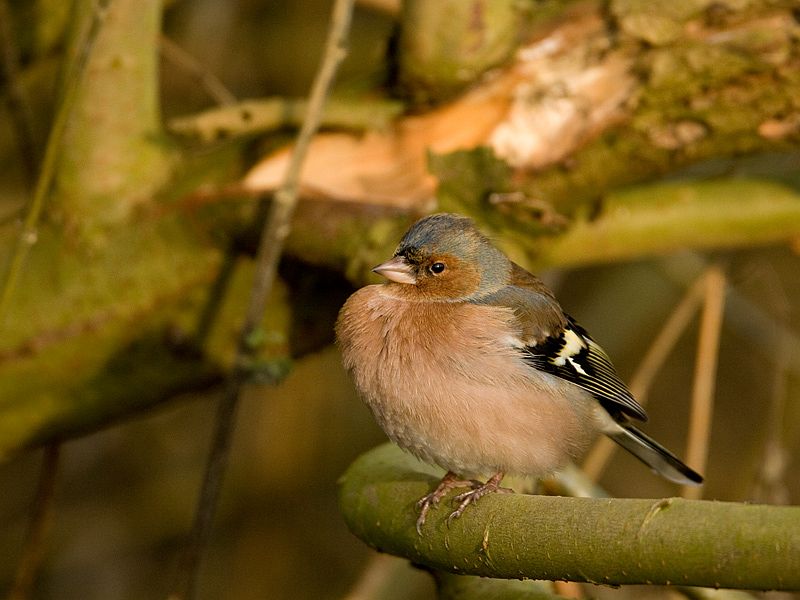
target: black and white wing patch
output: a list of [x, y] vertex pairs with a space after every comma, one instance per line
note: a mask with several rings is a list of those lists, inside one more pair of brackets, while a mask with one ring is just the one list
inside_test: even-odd
[[549, 337], [543, 341], [525, 348], [526, 359], [539, 369], [557, 376], [579, 386], [590, 393], [613, 415], [621, 413], [642, 421], [647, 421], [647, 416], [644, 410], [635, 400], [625, 385], [619, 378], [607, 354], [571, 317], [567, 316], [567, 323], [560, 335]]

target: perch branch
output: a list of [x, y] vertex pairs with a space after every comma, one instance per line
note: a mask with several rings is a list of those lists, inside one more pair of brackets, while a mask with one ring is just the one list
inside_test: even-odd
[[487, 496], [447, 528], [448, 498], [430, 516], [421, 536], [415, 531], [415, 503], [437, 480], [433, 470], [388, 444], [371, 451], [356, 460], [341, 479], [340, 507], [351, 531], [371, 546], [437, 570], [487, 577], [515, 579], [522, 578], [580, 581], [611, 585], [634, 584], [664, 584], [745, 589], [800, 590], [800, 538], [797, 527], [800, 517], [800, 508], [677, 499], [660, 500], [573, 498], [507, 494]]

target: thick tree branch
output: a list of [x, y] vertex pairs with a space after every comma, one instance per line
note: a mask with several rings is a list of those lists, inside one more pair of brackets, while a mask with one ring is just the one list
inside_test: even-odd
[[[98, 33], [95, 47], [86, 64], [86, 75], [76, 90], [75, 108], [64, 128], [64, 147], [58, 158], [53, 190], [54, 201], [63, 224], [91, 249], [103, 248], [118, 227], [127, 225], [135, 211], [152, 202], [156, 194], [168, 180], [175, 165], [173, 150], [162, 133], [158, 81], [158, 36], [161, 24], [162, 0], [106, 0], [108, 7], [102, 29]], [[72, 65], [83, 52], [83, 29], [96, 8], [96, 0], [78, 0], [75, 4], [71, 39], [67, 49], [67, 69], [63, 75], [67, 81], [72, 75]]]
[[674, 498], [660, 500], [572, 498], [512, 494], [487, 496], [447, 528], [447, 500], [430, 515], [421, 537], [415, 532], [415, 503], [435, 483], [431, 470], [388, 443], [358, 458], [341, 479], [340, 506], [351, 531], [373, 547], [443, 571], [500, 578], [562, 579], [613, 585], [646, 583], [751, 589], [800, 590], [800, 508], [685, 500]]
[[89, 62], [108, 8], [112, 0], [104, 0], [96, 5], [93, 4], [86, 20], [88, 24], [84, 35], [79, 36], [78, 47], [68, 76], [62, 98], [49, 133], [45, 153], [32, 198], [26, 207], [26, 212], [22, 227], [17, 236], [16, 242], [12, 249], [0, 290], [0, 326], [4, 325], [12, 296], [16, 289], [27, 256], [31, 248], [38, 240], [39, 234], [38, 229], [44, 206], [58, 172], [58, 161], [63, 159], [62, 153], [69, 125], [80, 99], [81, 87], [85, 78], [85, 71]]

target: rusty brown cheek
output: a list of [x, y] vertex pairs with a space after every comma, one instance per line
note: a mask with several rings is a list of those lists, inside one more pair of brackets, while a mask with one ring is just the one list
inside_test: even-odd
[[455, 299], [468, 297], [478, 289], [481, 279], [479, 271], [474, 265], [456, 258], [451, 255], [435, 255], [430, 259], [430, 264], [440, 261], [447, 265], [447, 269], [440, 275], [434, 275], [427, 271], [420, 277], [417, 287], [419, 292], [430, 298], [446, 298]]

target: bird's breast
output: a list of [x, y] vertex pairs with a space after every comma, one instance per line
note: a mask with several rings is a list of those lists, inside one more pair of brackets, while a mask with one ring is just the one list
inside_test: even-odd
[[386, 295], [383, 286], [368, 286], [356, 292], [343, 307], [337, 325], [337, 336], [345, 366], [351, 374], [358, 390], [379, 424], [391, 439], [422, 459], [462, 474], [486, 474], [498, 470], [537, 475], [552, 470], [583, 448], [589, 436], [586, 413], [590, 408], [586, 394], [572, 385], [530, 367], [510, 341], [516, 337], [511, 309], [462, 303], [414, 302]]

